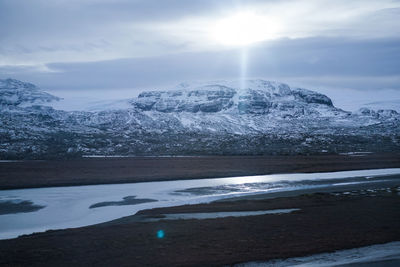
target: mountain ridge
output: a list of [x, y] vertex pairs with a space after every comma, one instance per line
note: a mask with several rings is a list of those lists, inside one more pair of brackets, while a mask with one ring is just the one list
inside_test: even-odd
[[[54, 158], [73, 157], [85, 155], [148, 155], [257, 154], [301, 154], [336, 153], [354, 151], [398, 151], [400, 145], [399, 130], [399, 115], [395, 110], [375, 111], [364, 109], [354, 113], [344, 111], [334, 106], [331, 99], [325, 95], [310, 90], [299, 88], [290, 88], [287, 84], [260, 80], [246, 80], [246, 88], [240, 88], [230, 81], [198, 84], [181, 84], [172, 90], [143, 92], [135, 98], [128, 99], [128, 108], [92, 112], [80, 111], [65, 111], [52, 108], [50, 104], [61, 99], [42, 91], [34, 85], [15, 80], [0, 80], [1, 129], [0, 157], [5, 159], [14, 158]], [[3, 95], [8, 100], [13, 89], [18, 98], [13, 102], [2, 100]], [[9, 82], [11, 88], [4, 88], [5, 81]], [[8, 94], [1, 94], [2, 89]]]
[[54, 96], [39, 89], [38, 87], [31, 83], [24, 82], [14, 79], [9, 78], [4, 80], [0, 79], [0, 106], [4, 107], [5, 106], [19, 106], [24, 107], [37, 104], [38, 105], [61, 100], [61, 98]]

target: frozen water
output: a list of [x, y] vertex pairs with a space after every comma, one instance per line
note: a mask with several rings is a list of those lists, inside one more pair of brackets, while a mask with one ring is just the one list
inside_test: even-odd
[[[370, 170], [335, 172], [328, 173], [288, 174], [253, 176], [228, 178], [190, 180], [121, 184], [82, 186], [8, 190], [0, 190], [0, 201], [5, 201], [11, 198], [29, 201], [36, 205], [45, 207], [35, 212], [0, 215], [0, 239], [13, 238], [23, 234], [45, 231], [51, 229], [59, 229], [84, 226], [105, 222], [134, 214], [140, 210], [158, 207], [163, 207], [190, 204], [203, 203], [234, 196], [261, 193], [311, 188], [317, 186], [328, 186], [339, 183], [339, 179], [346, 183], [355, 176], [370, 182], [373, 178], [367, 180], [364, 176], [379, 176], [400, 174], [400, 169], [377, 169]], [[158, 201], [133, 205], [107, 206], [91, 209], [89, 207], [96, 203], [121, 201], [125, 196], [135, 196], [139, 199], [153, 199]], [[201, 194], [194, 194], [187, 191], [194, 188], [239, 188], [239, 190], [217, 190], [205, 191]]]
[[[252, 262], [234, 265], [237, 267], [268, 267], [266, 266], [281, 267], [291, 266], [300, 267], [320, 267], [343, 266], [369, 266], [368, 263], [372, 266], [400, 266], [400, 242], [392, 242], [390, 243], [370, 246], [346, 250], [339, 251], [332, 253], [325, 253], [304, 257], [291, 258], [283, 260], [274, 260], [266, 262]], [[392, 265], [385, 265], [385, 263], [389, 263]]]
[[196, 213], [186, 213], [166, 214], [162, 214], [166, 217], [160, 218], [150, 218], [149, 221], [170, 220], [174, 220], [185, 219], [183, 220], [192, 219], [211, 219], [218, 218], [233, 217], [254, 216], [270, 214], [279, 214], [290, 213], [301, 209], [293, 208], [295, 209], [277, 209], [273, 210], [255, 211], [250, 211], [228, 212], [218, 212]]

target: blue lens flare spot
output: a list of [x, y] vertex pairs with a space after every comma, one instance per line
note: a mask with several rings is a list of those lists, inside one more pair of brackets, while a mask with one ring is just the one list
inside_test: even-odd
[[165, 234], [166, 233], [162, 230], [158, 230], [157, 233], [157, 238], [161, 239], [164, 238]]

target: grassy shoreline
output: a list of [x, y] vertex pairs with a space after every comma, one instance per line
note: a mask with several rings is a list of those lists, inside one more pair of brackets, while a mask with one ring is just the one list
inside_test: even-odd
[[367, 169], [400, 167], [400, 153], [392, 153], [388, 154], [367, 154], [362, 156], [342, 155], [296, 156], [215, 156], [193, 157], [149, 157], [117, 158], [86, 158], [78, 160], [73, 160], [6, 162], [0, 162], [0, 190], [27, 188], [105, 184], [145, 182], [154, 181], [164, 181], [190, 179], [215, 178], [283, 173], [295, 173], [326, 172]]

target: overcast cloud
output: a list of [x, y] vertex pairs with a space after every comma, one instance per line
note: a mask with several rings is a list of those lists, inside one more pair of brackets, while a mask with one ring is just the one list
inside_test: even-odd
[[12, 77], [32, 82], [48, 90], [70, 90], [77, 91], [93, 89], [144, 88], [160, 87], [182, 81], [220, 79], [233, 79], [238, 77], [241, 63], [240, 54], [243, 48], [218, 43], [211, 33], [215, 24], [222, 19], [238, 12], [247, 11], [272, 20], [280, 26], [274, 37], [246, 48], [248, 53], [248, 78], [277, 79], [293, 83], [364, 90], [385, 89], [399, 89], [400, 65], [400, 1], [388, 0], [287, 0], [275, 1], [193, 0], [189, 1], [167, 0], [116, 0], [112, 1], [100, 0], [0, 0], [0, 78]]

